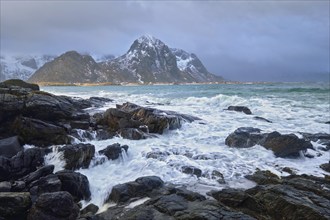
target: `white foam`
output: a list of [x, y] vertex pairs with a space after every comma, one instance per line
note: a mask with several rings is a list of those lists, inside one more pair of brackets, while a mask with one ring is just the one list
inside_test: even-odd
[[[232, 94], [222, 94], [213, 91], [211, 95], [201, 96], [202, 90], [193, 91], [194, 87], [187, 87], [192, 90], [185, 90], [181, 92], [173, 91], [164, 86], [149, 86], [133, 87], [94, 87], [78, 88], [78, 92], [73, 88], [65, 88], [43, 87], [48, 91], [63, 95], [77, 96], [85, 98], [92, 96], [100, 96], [116, 100], [101, 109], [104, 110], [127, 101], [146, 106], [147, 100], [154, 107], [165, 110], [171, 110], [200, 117], [203, 121], [196, 121], [192, 123], [184, 123], [182, 128], [170, 131], [151, 139], [135, 141], [118, 138], [100, 141], [88, 141], [96, 147], [96, 152], [113, 143], [127, 144], [129, 148], [127, 153], [117, 160], [108, 160], [97, 153], [91, 164], [89, 169], [82, 169], [78, 171], [88, 177], [92, 194], [91, 202], [101, 207], [111, 191], [114, 185], [132, 181], [139, 177], [149, 175], [157, 175], [166, 182], [187, 186], [191, 189], [204, 193], [210, 189], [219, 189], [226, 187], [247, 188], [255, 185], [243, 177], [246, 175], [251, 174], [258, 168], [262, 170], [269, 170], [279, 175], [288, 175], [281, 169], [288, 167], [300, 174], [304, 173], [318, 176], [322, 176], [325, 172], [319, 168], [320, 164], [328, 162], [329, 158], [329, 153], [318, 150], [319, 143], [313, 143], [315, 150], [310, 152], [315, 158], [301, 157], [297, 159], [276, 158], [272, 152], [260, 146], [243, 149], [230, 148], [225, 145], [225, 140], [228, 135], [239, 127], [254, 127], [259, 128], [264, 132], [277, 131], [281, 133], [291, 133], [306, 132], [315, 133], [322, 132], [329, 133], [329, 125], [320, 122], [328, 121], [327, 114], [328, 104], [320, 102], [312, 103], [313, 98], [301, 99], [276, 95], [270, 95], [263, 97]], [[219, 184], [216, 180], [204, 177], [198, 178], [180, 171], [182, 166], [193, 166], [201, 169], [203, 173], [209, 173], [216, 170], [223, 174], [226, 184]], [[246, 115], [242, 113], [224, 110], [230, 105], [244, 105], [250, 108], [254, 115]], [[161, 159], [146, 158], [145, 155], [151, 151], [169, 152], [169, 156], [165, 156]], [[55, 163], [56, 169], [60, 169], [63, 165], [56, 153], [52, 153], [47, 160], [48, 164]], [[260, 116], [272, 121], [273, 123], [255, 120], [253, 116]], [[176, 89], [181, 89], [185, 87], [170, 87]], [[101, 164], [102, 159], [106, 161]]]

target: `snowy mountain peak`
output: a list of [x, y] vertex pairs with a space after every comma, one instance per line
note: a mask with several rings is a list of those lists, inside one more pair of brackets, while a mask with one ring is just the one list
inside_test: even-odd
[[8, 56], [1, 56], [0, 63], [0, 81], [3, 81], [7, 79], [17, 78], [20, 79], [27, 80], [35, 71], [46, 63], [54, 59], [56, 57], [52, 55], [16, 55], [10, 56], [6, 55]]

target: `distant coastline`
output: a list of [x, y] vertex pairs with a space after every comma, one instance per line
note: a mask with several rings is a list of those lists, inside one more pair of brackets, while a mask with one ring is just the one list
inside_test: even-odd
[[39, 85], [40, 86], [137, 86], [156, 85], [205, 85], [210, 84], [208, 85], [217, 84], [269, 84], [274, 82], [248, 82], [228, 81], [224, 81], [222, 82], [213, 82], [185, 83], [144, 83], [146, 84], [138, 83], [114, 83], [110, 82], [94, 83], [72, 83], [52, 82], [40, 82], [34, 83]]

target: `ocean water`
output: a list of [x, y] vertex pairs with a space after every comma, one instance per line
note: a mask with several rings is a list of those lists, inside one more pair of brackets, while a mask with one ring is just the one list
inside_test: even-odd
[[[169, 131], [155, 138], [135, 141], [118, 138], [100, 141], [93, 140], [88, 142], [96, 146], [96, 152], [113, 143], [127, 144], [129, 148], [127, 154], [116, 160], [109, 160], [102, 164], [98, 163], [103, 157], [97, 154], [88, 169], [77, 170], [88, 177], [92, 194], [92, 201], [85, 201], [84, 205], [92, 202], [101, 207], [114, 185], [134, 180], [140, 176], [157, 175], [166, 182], [186, 186], [192, 190], [204, 193], [212, 189], [220, 189], [228, 187], [243, 188], [253, 187], [254, 183], [245, 179], [245, 175], [253, 173], [256, 169], [269, 170], [279, 175], [284, 176], [289, 174], [281, 170], [285, 167], [289, 167], [298, 174], [302, 173], [322, 176], [326, 172], [318, 168], [320, 164], [328, 162], [330, 158], [329, 152], [320, 151], [318, 142], [312, 142], [315, 149], [307, 152], [316, 157], [310, 158], [302, 156], [296, 159], [290, 159], [276, 158], [271, 151], [259, 146], [243, 149], [230, 148], [225, 145], [225, 138], [238, 127], [256, 127], [265, 132], [277, 131], [284, 134], [291, 133], [301, 136], [298, 132], [319, 133], [330, 133], [330, 125], [325, 123], [330, 121], [330, 89], [327, 83], [276, 83], [270, 84], [170, 85], [126, 86], [61, 87], [42, 87], [41, 89], [55, 94], [86, 98], [93, 96], [110, 98], [115, 101], [99, 109], [92, 108], [87, 110], [92, 114], [128, 101], [139, 105], [152, 107], [164, 110], [171, 110], [199, 117], [203, 120], [183, 124], [181, 129]], [[64, 164], [60, 154], [55, 151], [47, 156], [47, 163], [55, 164], [57, 170], [63, 169]], [[199, 178], [181, 172], [181, 167], [186, 165], [200, 168], [205, 176]], [[250, 108], [253, 115], [223, 110], [232, 105], [242, 105]], [[152, 151], [169, 152], [168, 156], [161, 159], [146, 158], [146, 154]], [[223, 174], [226, 183], [220, 184], [208, 174], [215, 170]], [[254, 116], [260, 116], [272, 121], [273, 123], [255, 120]]]

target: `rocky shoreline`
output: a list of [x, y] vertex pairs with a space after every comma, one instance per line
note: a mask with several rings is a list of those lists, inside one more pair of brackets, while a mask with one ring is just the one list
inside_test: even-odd
[[[171, 111], [163, 111], [152, 108], [139, 106], [132, 103], [124, 103], [101, 113], [90, 115], [83, 109], [102, 106], [113, 100], [97, 97], [85, 99], [57, 96], [41, 91], [38, 86], [18, 80], [11, 80], [0, 83], [0, 219], [181, 219], [330, 219], [330, 176], [319, 177], [304, 175], [297, 175], [289, 168], [285, 169], [291, 176], [279, 177], [268, 171], [257, 171], [245, 178], [255, 182], [256, 186], [248, 190], [230, 189], [209, 192], [207, 196], [165, 182], [156, 176], [145, 176], [132, 181], [114, 186], [105, 201], [114, 205], [102, 212], [98, 212], [99, 207], [91, 204], [81, 209], [81, 200], [89, 201], [91, 197], [88, 178], [75, 170], [88, 168], [96, 152], [95, 147], [88, 143], [75, 143], [76, 138], [82, 141], [95, 139], [104, 140], [119, 136], [126, 139], [137, 140], [157, 137], [170, 130], [179, 129], [183, 123], [189, 123], [200, 119], [196, 117]], [[277, 132], [263, 133], [257, 128], [243, 127], [237, 129], [227, 137], [225, 142], [228, 147], [247, 148], [257, 144], [273, 151], [276, 157], [295, 158], [302, 154], [308, 157], [308, 149], [314, 148], [309, 141], [317, 141], [322, 145], [321, 150], [328, 154], [330, 149], [330, 134], [301, 134], [301, 138], [293, 134], [281, 134]], [[57, 150], [62, 152], [65, 163], [64, 170], [54, 172], [54, 165], [45, 165], [45, 155], [52, 153], [52, 145], [61, 145]], [[117, 160], [123, 152], [129, 151], [132, 146], [112, 144], [97, 152], [110, 160]], [[199, 177], [207, 174], [195, 167], [187, 166], [181, 168], [181, 172]], [[145, 158], [161, 159], [168, 156], [168, 152], [149, 152]], [[243, 106], [229, 106], [228, 110], [252, 114], [250, 110]], [[209, 178], [216, 178], [219, 183], [224, 182], [222, 174], [216, 170], [211, 173]], [[329, 163], [319, 165], [329, 174]], [[23, 145], [35, 145], [31, 148], [27, 148]]]

